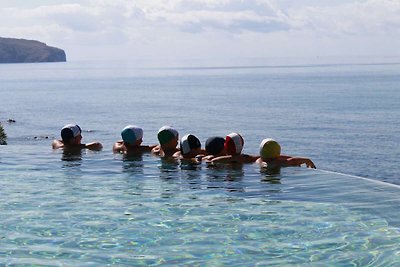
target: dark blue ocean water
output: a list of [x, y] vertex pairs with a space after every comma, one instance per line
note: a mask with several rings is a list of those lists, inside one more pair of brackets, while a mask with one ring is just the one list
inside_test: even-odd
[[[318, 168], [400, 184], [400, 144], [399, 140], [400, 132], [400, 64], [298, 65], [291, 66], [204, 68], [144, 69], [117, 62], [75, 62], [55, 64], [0, 65], [0, 94], [1, 98], [0, 117], [9, 136], [9, 144], [35, 144], [48, 147], [49, 140], [34, 140], [34, 136], [46, 136], [58, 138], [60, 128], [70, 122], [78, 123], [84, 129], [91, 131], [84, 136], [84, 141], [100, 140], [105, 146], [105, 150], [111, 149], [112, 143], [119, 138], [120, 130], [128, 124], [137, 124], [144, 128], [144, 143], [156, 143], [156, 132], [164, 124], [174, 125], [182, 134], [191, 133], [199, 136], [203, 143], [208, 136], [227, 134], [235, 130], [245, 136], [245, 153], [257, 154], [260, 141], [268, 136], [281, 142], [283, 153], [309, 157], [314, 160]], [[16, 124], [8, 124], [4, 121], [10, 118], [16, 120]]]
[[[57, 64], [0, 65], [0, 119], [8, 135], [8, 146], [0, 146], [0, 266], [222, 266], [398, 266], [400, 246], [399, 136], [400, 64], [285, 65], [269, 66], [205, 68], [139, 68], [126, 63], [110, 62], [70, 62]], [[221, 168], [212, 168], [167, 162], [147, 154], [140, 157], [125, 157], [111, 153], [112, 144], [120, 138], [120, 131], [128, 124], [138, 124], [144, 128], [144, 143], [155, 144], [157, 130], [164, 124], [174, 125], [182, 136], [188, 133], [196, 134], [204, 142], [209, 136], [240, 132], [245, 140], [244, 153], [257, 154], [260, 140], [271, 137], [281, 142], [283, 153], [310, 157], [319, 169], [285, 168], [278, 174], [265, 173], [255, 164]], [[78, 123], [83, 129], [83, 142], [99, 140], [105, 147], [101, 152], [85, 151], [74, 156], [50, 148], [52, 139], [58, 138], [61, 127], [68, 123]]]

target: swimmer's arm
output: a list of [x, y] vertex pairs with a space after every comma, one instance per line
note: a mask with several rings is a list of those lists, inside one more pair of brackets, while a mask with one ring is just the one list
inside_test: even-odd
[[151, 153], [158, 155], [159, 154], [161, 150], [161, 146], [157, 145], [156, 146], [152, 148]]
[[142, 145], [144, 146], [140, 146], [143, 153], [144, 152], [152, 152], [155, 147], [157, 147], [157, 145]]
[[180, 151], [175, 152], [172, 156], [174, 158], [180, 159], [183, 158]]
[[244, 163], [253, 163], [257, 161], [260, 157], [259, 156], [255, 156], [246, 154], [242, 154], [240, 158], [241, 158], [241, 162]]
[[64, 147], [64, 143], [60, 140], [53, 140], [52, 144], [52, 148], [55, 149], [63, 148]]
[[113, 146], [113, 153], [121, 153], [121, 152], [125, 151], [123, 144], [123, 141], [117, 141]]
[[314, 163], [308, 158], [298, 157], [291, 157], [287, 159], [286, 159], [284, 163], [285, 166], [300, 166], [303, 164], [304, 164], [309, 168], [317, 169]]
[[98, 142], [94, 142], [86, 144], [81, 144], [85, 147], [82, 148], [87, 148], [87, 149], [99, 151], [100, 150], [103, 148], [102, 144]]
[[210, 163], [212, 164], [221, 163], [230, 163], [235, 162], [235, 161], [233, 157], [235, 156], [229, 155], [225, 156], [222, 156], [216, 157], [212, 159], [211, 159]]

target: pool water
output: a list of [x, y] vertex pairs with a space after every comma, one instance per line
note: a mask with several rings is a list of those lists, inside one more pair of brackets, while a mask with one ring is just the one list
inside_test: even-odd
[[163, 161], [147, 153], [140, 157], [125, 157], [121, 155], [114, 155], [109, 151], [95, 152], [85, 151], [78, 155], [70, 155], [41, 146], [3, 146], [0, 155], [0, 185], [1, 189], [0, 202], [0, 262], [5, 265], [70, 266], [97, 266], [102, 265], [149, 266], [267, 266], [295, 265], [314, 266], [395, 266], [400, 263], [400, 238], [399, 187], [341, 174], [303, 168], [283, 168], [279, 173], [269, 174], [262, 171], [255, 165], [209, 168], [205, 165], [193, 166]]
[[[22, 64], [0, 65], [0, 119], [8, 136], [8, 146], [0, 146], [0, 266], [292, 266], [400, 266], [400, 176], [399, 151], [400, 83], [399, 64], [366, 64], [302, 66], [146, 69], [116, 62], [70, 62], [59, 64]], [[182, 136], [189, 133], [197, 135], [202, 143], [210, 136], [224, 136], [233, 131], [241, 133], [245, 139], [244, 153], [257, 154], [261, 140], [270, 137], [279, 141], [284, 154], [310, 157], [319, 169], [285, 168], [278, 173], [265, 173], [255, 164], [209, 168], [205, 165], [194, 166], [164, 161], [149, 154], [138, 157], [125, 157], [112, 154], [112, 144], [120, 138], [120, 132], [127, 124], [135, 124], [144, 128], [144, 144], [155, 144], [157, 130], [163, 125], [173, 125]], [[105, 148], [98, 152], [86, 151], [73, 155], [50, 149], [52, 139], [59, 138], [61, 127], [69, 123], [78, 123], [83, 129], [83, 142], [101, 141]]]

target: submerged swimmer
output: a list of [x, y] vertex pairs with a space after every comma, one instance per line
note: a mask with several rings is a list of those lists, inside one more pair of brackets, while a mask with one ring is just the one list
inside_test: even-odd
[[213, 158], [211, 161], [213, 164], [218, 163], [252, 163], [256, 161], [259, 157], [246, 154], [242, 154], [242, 152], [244, 145], [244, 141], [243, 137], [239, 134], [234, 132], [229, 134], [228, 134], [225, 139], [224, 146], [224, 150], [226, 151], [226, 155], [221, 156]]
[[309, 168], [316, 168], [315, 164], [308, 158], [300, 157], [296, 157], [285, 155], [281, 155], [281, 148], [278, 142], [272, 139], [267, 138], [263, 140], [260, 145], [260, 157], [257, 161], [263, 169], [264, 168], [271, 169], [275, 169], [280, 167], [299, 166], [305, 164]]
[[173, 156], [173, 157], [178, 159], [192, 161], [198, 163], [205, 154], [205, 150], [201, 149], [201, 143], [199, 139], [195, 136], [190, 134], [188, 134], [183, 137], [182, 138], [180, 142], [180, 151], [175, 152]]
[[117, 141], [113, 146], [113, 152], [116, 153], [120, 153], [131, 154], [129, 153], [137, 154], [146, 152], [150, 152], [156, 145], [149, 146], [147, 145], [141, 145], [141, 144], [143, 140], [143, 129], [137, 126], [133, 125], [128, 125], [123, 129], [121, 133], [122, 141]]
[[64, 149], [84, 149], [86, 148], [92, 150], [101, 150], [102, 148], [102, 144], [98, 142], [94, 142], [86, 144], [81, 144], [82, 136], [81, 134], [82, 132], [81, 128], [77, 125], [71, 124], [69, 124], [64, 126], [61, 130], [61, 140], [54, 140], [52, 143], [52, 148], [55, 149], [63, 148]]
[[159, 141], [159, 145], [156, 146], [150, 151], [154, 154], [161, 157], [172, 157], [179, 149], [177, 148], [179, 135], [177, 130], [170, 126], [164, 126], [160, 128], [158, 132], [157, 137]]

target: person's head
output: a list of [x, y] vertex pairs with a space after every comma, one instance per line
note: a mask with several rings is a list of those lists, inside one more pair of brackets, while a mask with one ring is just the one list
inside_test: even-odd
[[281, 152], [281, 148], [278, 142], [270, 138], [269, 138], [262, 140], [262, 141], [260, 145], [260, 157], [264, 160], [270, 160], [279, 157]]
[[180, 150], [182, 155], [185, 156], [195, 156], [201, 153], [201, 143], [199, 139], [195, 136], [190, 134], [188, 134], [183, 137], [182, 138], [180, 142]]
[[174, 127], [168, 126], [164, 126], [160, 128], [158, 132], [157, 137], [162, 148], [165, 149], [175, 149], [178, 143], [178, 131], [173, 128]]
[[139, 146], [142, 142], [143, 135], [143, 131], [142, 128], [139, 127], [134, 125], [128, 125], [122, 130], [121, 135], [122, 138], [124, 143], [129, 146]]
[[234, 155], [241, 154], [244, 145], [244, 141], [241, 135], [237, 133], [230, 133], [230, 134], [226, 136], [225, 142], [224, 146], [227, 154], [230, 155]]
[[224, 145], [225, 141], [226, 140], [222, 137], [216, 136], [212, 137], [210, 137], [206, 140], [205, 147], [206, 151], [208, 155], [224, 155], [225, 153]]
[[80, 127], [78, 125], [70, 124], [66, 124], [61, 130], [61, 136], [62, 140], [65, 145], [77, 145], [81, 144], [82, 137], [81, 132], [82, 132]]

